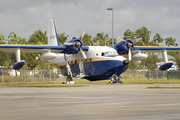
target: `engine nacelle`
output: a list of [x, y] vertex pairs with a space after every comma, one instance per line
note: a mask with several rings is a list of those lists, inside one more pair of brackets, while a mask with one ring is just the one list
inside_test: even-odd
[[129, 39], [124, 39], [124, 41], [122, 41], [113, 46], [114, 49], [116, 49], [119, 55], [128, 54], [129, 49], [132, 49], [134, 46], [133, 42]]
[[161, 71], [165, 70], [164, 71], [172, 67], [173, 63], [174, 62], [170, 62], [162, 64], [159, 68], [159, 70], [163, 70]]
[[40, 58], [45, 60], [49, 60], [53, 59], [57, 57], [57, 54], [56, 53], [48, 52], [40, 56]]
[[148, 55], [143, 53], [138, 53], [132, 56], [132, 60], [143, 60], [147, 59]]
[[66, 53], [71, 54], [73, 54], [79, 52], [81, 47], [83, 46], [83, 44], [81, 40], [74, 37], [73, 38], [73, 39], [65, 43], [64, 42], [64, 46], [66, 46], [67, 50], [66, 48]]

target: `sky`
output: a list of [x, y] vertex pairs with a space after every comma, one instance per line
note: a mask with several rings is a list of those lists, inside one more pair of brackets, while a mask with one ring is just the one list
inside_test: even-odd
[[[108, 34], [111, 39], [112, 35], [112, 11], [108, 11], [107, 8], [114, 8], [114, 38], [118, 39], [117, 35], [118, 36], [124, 37], [124, 32], [128, 29], [134, 31], [144, 26], [151, 32], [151, 41], [156, 34], [156, 32], [160, 34], [162, 38], [173, 37], [180, 47], [180, 0], [0, 0], [0, 34], [3, 34], [6, 40], [11, 32], [16, 32], [18, 35], [27, 39], [37, 30], [40, 29], [44, 32], [47, 29], [50, 19], [54, 19], [56, 27], [58, 33], [64, 33], [69, 36], [68, 39], [69, 40], [73, 37], [80, 37], [84, 31], [90, 35], [95, 37], [97, 33], [103, 32]], [[163, 42], [163, 46], [166, 44]]]

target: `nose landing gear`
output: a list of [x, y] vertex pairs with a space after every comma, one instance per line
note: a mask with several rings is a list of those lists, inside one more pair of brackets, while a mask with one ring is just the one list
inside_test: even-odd
[[120, 77], [118, 77], [118, 76], [114, 74], [112, 77], [110, 82], [108, 83], [113, 84], [118, 84], [116, 83], [122, 84], [122, 80], [121, 82]]

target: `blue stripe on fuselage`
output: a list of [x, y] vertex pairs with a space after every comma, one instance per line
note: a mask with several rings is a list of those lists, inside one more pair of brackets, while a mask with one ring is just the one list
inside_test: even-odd
[[[124, 70], [127, 66], [124, 66], [122, 63], [122, 61], [116, 60], [106, 60], [102, 61], [98, 61], [88, 62], [84, 62], [84, 67], [85, 77], [83, 77], [91, 81], [101, 80], [108, 79], [114, 74], [115, 74], [119, 76]], [[71, 70], [74, 77], [80, 74], [79, 64], [70, 64]], [[66, 66], [60, 66], [61, 69], [63, 74], [66, 75], [67, 75], [67, 71]]]

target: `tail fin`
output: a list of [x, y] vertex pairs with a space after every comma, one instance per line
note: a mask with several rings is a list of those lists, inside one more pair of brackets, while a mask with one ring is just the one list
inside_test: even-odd
[[47, 36], [48, 34], [48, 45], [59, 45], [59, 41], [56, 30], [55, 23], [53, 19], [51, 19], [48, 25]]

